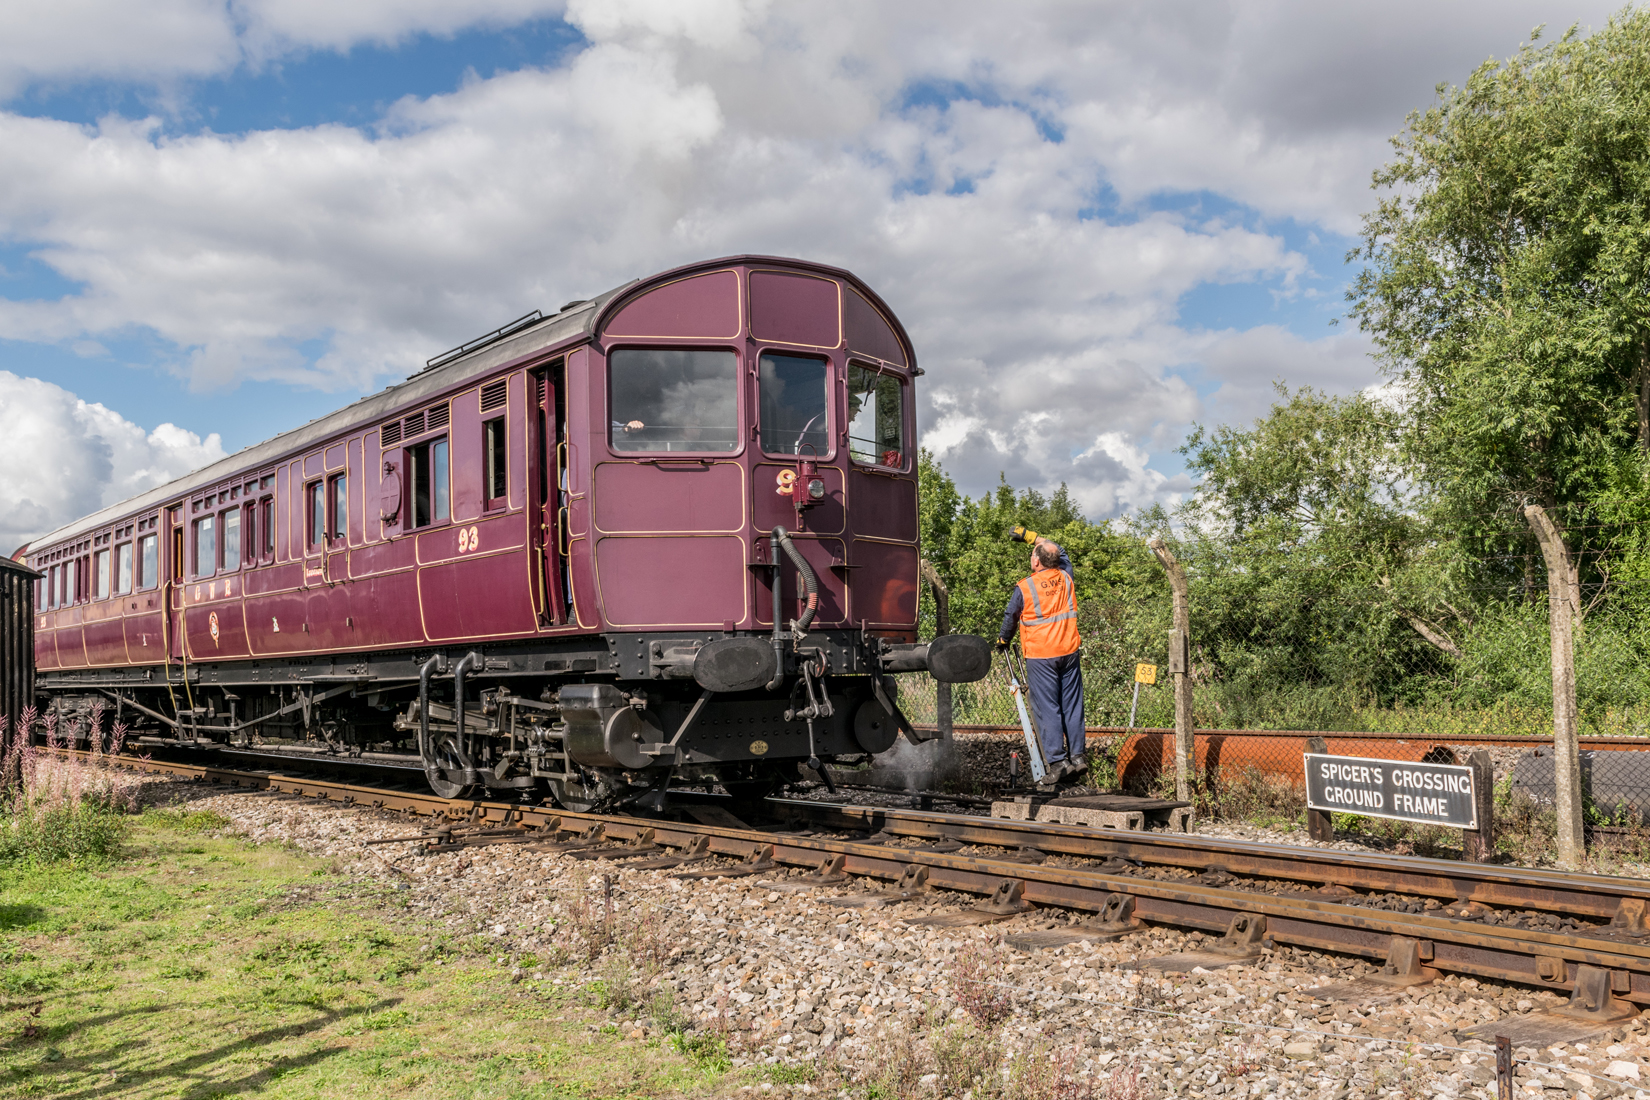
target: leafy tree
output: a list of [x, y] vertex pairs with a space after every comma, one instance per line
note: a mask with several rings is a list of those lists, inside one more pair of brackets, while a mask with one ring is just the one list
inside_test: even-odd
[[1597, 503], [1632, 477], [1630, 453], [1650, 450], [1650, 12], [1626, 9], [1590, 38], [1571, 31], [1547, 46], [1534, 41], [1504, 62], [1485, 62], [1461, 88], [1441, 88], [1437, 105], [1410, 116], [1407, 130], [1393, 140], [1396, 156], [1373, 180], [1388, 193], [1364, 220], [1362, 256], [1369, 264], [1349, 293], [1354, 318], [1374, 337], [1380, 358], [1402, 394], [1407, 457], [1441, 531], [1451, 532], [1454, 568], [1510, 596], [1529, 592], [1531, 541], [1518, 513], [1524, 503], [1539, 503], [1568, 530], [1567, 540], [1582, 562], [1582, 579], [1601, 584], [1600, 563], [1622, 532], [1592, 512]]
[[1426, 537], [1414, 510], [1400, 460], [1394, 411], [1366, 394], [1335, 398], [1306, 387], [1292, 394], [1279, 384], [1280, 401], [1251, 427], [1196, 428], [1182, 448], [1191, 471], [1201, 475], [1197, 495], [1184, 510], [1193, 593], [1193, 640], [1208, 662], [1200, 675], [1221, 689], [1207, 694], [1211, 705], [1230, 712], [1224, 720], [1269, 725], [1268, 712], [1307, 710], [1317, 726], [1332, 727], [1346, 722], [1354, 704], [1385, 704], [1411, 693], [1415, 674], [1436, 667], [1438, 650], [1459, 656], [1455, 642], [1414, 604], [1417, 574], [1426, 573]]

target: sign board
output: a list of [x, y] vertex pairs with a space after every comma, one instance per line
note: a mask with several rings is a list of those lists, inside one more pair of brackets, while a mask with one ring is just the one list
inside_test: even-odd
[[1136, 666], [1135, 681], [1141, 684], [1152, 685], [1156, 683], [1157, 665], [1141, 663]]
[[1473, 769], [1466, 766], [1398, 761], [1308, 753], [1304, 755], [1308, 808], [1315, 810], [1379, 817], [1472, 830], [1478, 829]]

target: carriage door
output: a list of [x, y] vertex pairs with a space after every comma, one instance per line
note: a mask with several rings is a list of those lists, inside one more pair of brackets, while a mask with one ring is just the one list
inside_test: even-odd
[[535, 525], [535, 547], [540, 565], [540, 625], [551, 626], [566, 624], [571, 601], [566, 534], [567, 434], [564, 378], [566, 361], [559, 359], [531, 377], [534, 399], [534, 430], [530, 445], [536, 473], [529, 476], [536, 493], [534, 504], [540, 517]]
[[166, 526], [165, 543], [167, 547], [163, 599], [163, 605], [167, 618], [168, 660], [181, 660], [186, 656], [184, 634], [184, 581], [185, 577], [184, 532], [181, 504], [166, 508]]

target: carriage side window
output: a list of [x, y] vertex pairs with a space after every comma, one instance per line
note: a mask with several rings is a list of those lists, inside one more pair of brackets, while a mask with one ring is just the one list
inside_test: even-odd
[[241, 510], [237, 507], [221, 513], [222, 535], [222, 569], [233, 570], [240, 568], [241, 558]]
[[49, 568], [46, 586], [46, 593], [45, 606], [49, 609], [55, 609], [58, 603], [57, 596], [59, 586], [60, 566], [54, 565]]
[[852, 458], [859, 463], [901, 469], [905, 463], [904, 436], [904, 385], [897, 376], [850, 363], [849, 372], [849, 437]]
[[307, 544], [312, 549], [317, 549], [323, 546], [326, 538], [327, 524], [325, 486], [323, 482], [317, 481], [306, 486], [305, 491], [310, 520], [308, 527]]
[[111, 565], [111, 552], [107, 549], [95, 551], [93, 556], [94, 566], [94, 598], [101, 600], [110, 597], [112, 576]]
[[445, 437], [407, 448], [412, 527], [419, 528], [447, 521], [449, 517], [449, 500], [448, 443]]
[[762, 451], [771, 454], [824, 456], [830, 450], [827, 417], [827, 363], [822, 360], [782, 354], [764, 353], [759, 362], [761, 437]]
[[739, 448], [737, 356], [730, 350], [622, 349], [610, 354], [610, 444], [615, 452], [733, 452]]
[[216, 569], [217, 550], [216, 529], [216, 516], [208, 515], [194, 521], [194, 576], [201, 577], [213, 575]]
[[486, 421], [483, 425], [484, 441], [484, 492], [487, 509], [503, 506], [508, 493], [508, 480], [506, 423], [502, 417]]
[[273, 498], [266, 495], [258, 504], [258, 529], [263, 536], [260, 549], [261, 555], [265, 560], [272, 560], [275, 548], [274, 513]]
[[158, 585], [158, 535], [150, 534], [142, 537], [138, 544], [138, 586], [142, 589], [149, 589]]
[[345, 540], [347, 536], [348, 500], [347, 475], [337, 475], [329, 480], [331, 505], [329, 534], [331, 539], [335, 541]]
[[122, 542], [115, 549], [115, 592], [121, 594], [131, 593], [133, 587], [133, 546], [131, 542]]

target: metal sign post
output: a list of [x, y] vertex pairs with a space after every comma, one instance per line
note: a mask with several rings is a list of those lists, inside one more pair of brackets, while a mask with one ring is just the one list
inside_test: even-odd
[[1133, 699], [1127, 729], [1134, 728], [1141, 684], [1153, 685], [1156, 681], [1157, 665], [1141, 663], [1136, 665], [1133, 693]]

